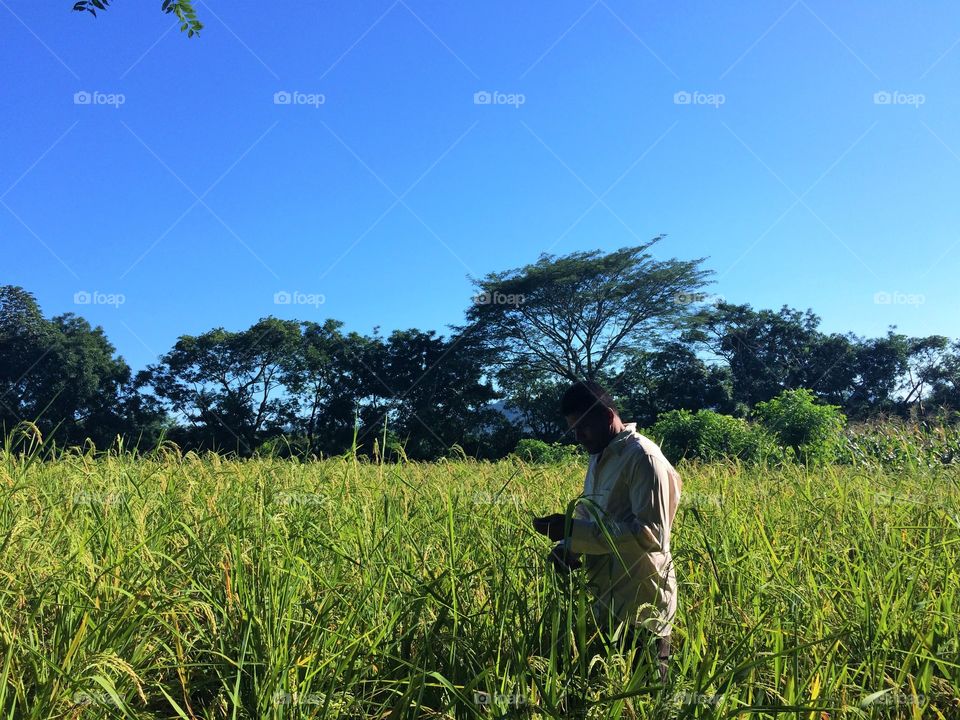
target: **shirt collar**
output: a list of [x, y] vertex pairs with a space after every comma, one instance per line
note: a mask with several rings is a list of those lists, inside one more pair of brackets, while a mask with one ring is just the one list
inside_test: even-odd
[[608, 445], [596, 455], [598, 462], [601, 457], [608, 454], [616, 455], [620, 455], [624, 448], [627, 440], [636, 433], [636, 422], [624, 423], [624, 430], [613, 437]]

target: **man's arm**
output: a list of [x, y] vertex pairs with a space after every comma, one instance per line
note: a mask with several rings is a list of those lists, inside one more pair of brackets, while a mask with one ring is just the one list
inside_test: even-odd
[[610, 518], [584, 519], [573, 518], [567, 546], [570, 552], [590, 554], [607, 554], [627, 548], [634, 549], [638, 546], [646, 552], [661, 552], [665, 545], [665, 531], [669, 526], [670, 519], [668, 514], [670, 482], [666, 467], [657, 467], [649, 455], [643, 455], [628, 464], [623, 471], [629, 475], [625, 480], [628, 484], [631, 515], [628, 520], [618, 522]]

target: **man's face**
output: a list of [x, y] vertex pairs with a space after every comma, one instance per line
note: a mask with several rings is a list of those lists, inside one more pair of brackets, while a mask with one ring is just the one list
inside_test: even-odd
[[600, 452], [609, 443], [611, 436], [611, 428], [613, 412], [607, 408], [601, 407], [592, 410], [583, 416], [573, 414], [565, 416], [568, 427], [578, 443], [583, 446], [588, 453], [593, 454]]

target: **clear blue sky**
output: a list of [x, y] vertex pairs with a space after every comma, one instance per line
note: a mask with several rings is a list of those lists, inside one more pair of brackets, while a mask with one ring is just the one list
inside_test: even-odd
[[[5, 260], [0, 280], [34, 291], [46, 315], [75, 311], [102, 327], [133, 368], [141, 368], [171, 347], [179, 334], [247, 327], [261, 317], [336, 318], [360, 332], [408, 327], [439, 329], [460, 321], [471, 297], [468, 277], [534, 262], [540, 253], [623, 247], [666, 232], [658, 257], [708, 257], [719, 296], [760, 307], [810, 307], [823, 317], [825, 329], [879, 336], [893, 323], [904, 333], [960, 335], [960, 122], [960, 4], [944, 1], [924, 3], [806, 0], [723, 3], [541, 2], [385, 0], [333, 3], [199, 2], [202, 37], [188, 40], [154, 0], [120, 0], [98, 19], [70, 11], [72, 0], [0, 0], [0, 58], [6, 73], [0, 94], [0, 242]], [[322, 305], [277, 305], [273, 295], [285, 291], [322, 296]], [[515, 104], [475, 104], [474, 94], [485, 90]], [[274, 104], [277, 92], [297, 93], [302, 104]], [[81, 292], [101, 293], [91, 305], [74, 302]], [[77, 92], [99, 93], [89, 105], [74, 102]]]

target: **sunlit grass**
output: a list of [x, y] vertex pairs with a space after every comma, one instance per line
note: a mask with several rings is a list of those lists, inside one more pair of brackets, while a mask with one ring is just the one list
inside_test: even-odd
[[681, 603], [674, 633], [673, 685], [659, 689], [651, 671], [629, 676], [627, 659], [615, 651], [578, 659], [559, 670], [560, 655], [586, 646], [588, 598], [578, 580], [556, 577], [546, 564], [547, 542], [530, 529], [529, 515], [562, 510], [582, 487], [582, 465], [529, 466], [518, 461], [373, 464], [346, 458], [306, 464], [268, 459], [242, 461], [163, 450], [148, 456], [75, 452], [50, 460], [8, 451], [0, 455], [0, 570], [4, 587], [0, 609], [0, 712], [5, 718], [568, 717], [578, 703], [590, 717], [950, 718], [960, 716], [960, 491], [956, 469], [929, 468], [892, 472], [838, 466], [819, 470], [742, 468], [732, 465], [682, 466], [683, 500], [673, 532]]

